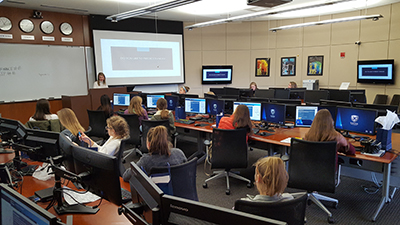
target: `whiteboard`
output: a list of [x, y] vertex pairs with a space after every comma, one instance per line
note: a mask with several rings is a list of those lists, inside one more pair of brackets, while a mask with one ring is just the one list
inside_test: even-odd
[[0, 101], [26, 101], [52, 97], [59, 98], [63, 95], [67, 95], [71, 96], [78, 95], [87, 95], [87, 80], [85, 58], [85, 51], [84, 47], [59, 46], [43, 45], [21, 44], [6, 44], [2, 43], [0, 46]]

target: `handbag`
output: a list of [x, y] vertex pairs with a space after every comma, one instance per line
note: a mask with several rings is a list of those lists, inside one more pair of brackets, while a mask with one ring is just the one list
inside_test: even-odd
[[168, 171], [169, 172], [151, 174], [150, 177], [155, 184], [166, 194], [171, 195], [173, 195], [173, 190], [171, 176], [170, 169], [170, 165], [167, 161]]

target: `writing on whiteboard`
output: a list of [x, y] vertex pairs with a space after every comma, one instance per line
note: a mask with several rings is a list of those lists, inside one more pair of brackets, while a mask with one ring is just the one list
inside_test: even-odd
[[0, 76], [12, 75], [16, 75], [18, 71], [20, 71], [22, 67], [20, 66], [12, 66], [10, 67], [0, 67]]

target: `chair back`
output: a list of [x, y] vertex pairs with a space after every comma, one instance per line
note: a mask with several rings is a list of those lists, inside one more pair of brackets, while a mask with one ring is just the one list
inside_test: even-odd
[[394, 105], [399, 106], [400, 102], [400, 95], [398, 94], [394, 94], [391, 100], [390, 105]]
[[335, 191], [336, 158], [336, 141], [322, 142], [313, 142], [292, 138], [289, 157], [289, 163], [288, 172], [289, 176], [288, 187], [296, 188], [309, 191], [307, 192], [318, 191], [332, 193], [336, 192]]
[[304, 192], [305, 193], [296, 193], [295, 199], [272, 202], [251, 201], [247, 200], [236, 200], [234, 209], [240, 211], [252, 214], [277, 220], [287, 222], [288, 225], [303, 225], [305, 222], [305, 217], [308, 194]]
[[126, 138], [121, 140], [120, 146], [118, 150], [114, 155], [116, 158], [117, 156], [117, 161], [119, 172], [121, 178], [126, 169], [125, 168], [123, 164], [123, 155], [125, 148], [126, 143], [129, 141], [129, 138]]
[[246, 136], [247, 134], [245, 129], [231, 129], [233, 130], [213, 128], [213, 132], [212, 145], [211, 168], [223, 168], [229, 170], [233, 168], [247, 168], [247, 158], [248, 160], [247, 149], [248, 151]]
[[105, 128], [107, 125], [106, 121], [106, 117], [104, 113], [104, 111], [88, 110], [87, 109], [89, 121], [89, 125], [92, 129], [89, 135], [90, 136], [100, 137], [105, 139], [109, 137]]
[[140, 127], [139, 116], [135, 114], [117, 114], [120, 116], [124, 118], [127, 122], [129, 126], [130, 130], [130, 138], [128, 139], [126, 143], [128, 144], [132, 144], [138, 146], [141, 144], [141, 134]]
[[50, 125], [50, 121], [48, 120], [41, 120], [39, 121], [29, 121], [25, 124], [27, 128], [34, 129], [50, 131], [51, 129]]
[[387, 104], [388, 95], [382, 94], [377, 94], [375, 97], [373, 104]]
[[143, 144], [140, 149], [141, 152], [143, 153], [147, 153], [148, 151], [146, 144], [145, 145], [147, 138], [147, 134], [150, 129], [150, 128], [155, 127], [161, 125], [166, 127], [169, 133], [169, 120], [142, 120], [142, 136], [141, 140]]
[[[197, 191], [196, 186], [196, 179], [197, 161], [197, 157], [193, 157], [190, 161], [179, 165], [174, 165], [170, 167], [172, 185], [173, 191], [173, 195], [179, 197], [196, 201], [198, 201]], [[168, 167], [153, 167], [149, 174], [162, 173], [168, 172]]]

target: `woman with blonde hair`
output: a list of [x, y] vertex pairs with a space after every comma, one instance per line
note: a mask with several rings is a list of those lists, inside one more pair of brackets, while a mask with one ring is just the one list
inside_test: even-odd
[[245, 200], [254, 201], [271, 202], [293, 199], [292, 195], [287, 193], [283, 193], [287, 185], [288, 179], [288, 174], [285, 169], [284, 161], [278, 157], [265, 157], [258, 160], [255, 164], [255, 184], [260, 195], [252, 196], [248, 195], [247, 198], [242, 199]]
[[143, 119], [147, 120], [148, 118], [148, 114], [146, 110], [142, 107], [142, 98], [139, 96], [135, 96], [131, 99], [129, 107], [124, 112], [124, 114], [135, 114], [139, 116], [139, 123], [141, 126], [141, 122]]
[[106, 122], [107, 122], [107, 126], [106, 128], [110, 137], [102, 146], [99, 145], [92, 140], [81, 131], [81, 136], [78, 138], [82, 141], [86, 142], [89, 146], [90, 147], [96, 147], [98, 148], [98, 152], [101, 152], [110, 155], [117, 155], [121, 142], [121, 140], [129, 137], [129, 127], [125, 119], [120, 116], [113, 116], [109, 118], [108, 118]]
[[106, 78], [104, 74], [105, 73], [100, 72], [99, 74], [98, 72], [98, 80], [94, 82], [93, 88], [108, 88], [108, 86], [106, 82]]
[[[178, 165], [183, 163], [187, 161], [187, 158], [181, 150], [177, 148], [172, 148], [172, 144], [168, 140], [168, 133], [167, 129], [163, 126], [157, 126], [150, 129], [147, 135], [147, 140], [146, 142], [149, 153], [144, 154], [136, 164], [140, 167], [144, 169], [149, 174], [152, 167], [163, 167], [168, 165]], [[131, 172], [130, 168], [125, 171], [123, 175], [124, 181], [129, 181], [131, 176]]]
[[153, 116], [151, 119], [152, 120], [156, 120], [156, 121], [169, 119], [170, 133], [175, 133], [176, 129], [175, 124], [174, 126], [175, 121], [174, 116], [167, 108], [168, 104], [165, 98], [159, 98], [156, 103], [157, 111]]
[[334, 122], [330, 113], [327, 109], [320, 109], [317, 113], [308, 132], [305, 135], [304, 140], [318, 142], [333, 141], [337, 142], [336, 148], [338, 152], [342, 152], [348, 154], [355, 155], [355, 150], [354, 146], [349, 143], [343, 136], [343, 135], [336, 131], [334, 127]]
[[68, 137], [74, 142], [78, 144], [80, 144], [79, 138], [78, 136], [79, 132], [85, 130], [81, 124], [79, 122], [74, 112], [69, 108], [63, 108], [57, 112], [58, 117], [60, 121], [60, 122], [66, 129], [61, 132], [63, 134]]

